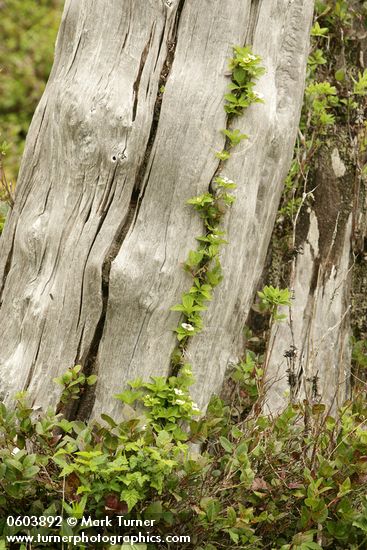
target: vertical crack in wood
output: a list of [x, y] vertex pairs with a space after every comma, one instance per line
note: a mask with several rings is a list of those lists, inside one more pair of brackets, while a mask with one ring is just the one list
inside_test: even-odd
[[14, 230], [12, 242], [11, 246], [6, 262], [3, 275], [1, 288], [0, 289], [0, 308], [2, 304], [2, 299], [7, 279], [8, 275], [10, 271], [12, 260], [15, 240], [16, 230]]
[[134, 100], [132, 118], [132, 122], [134, 122], [136, 118], [137, 107], [138, 101], [138, 95], [140, 84], [142, 74], [147, 58], [152, 39], [153, 37], [154, 25], [153, 25], [148, 41], [145, 46], [142, 53], [139, 66], [138, 73], [133, 85]]
[[249, 21], [246, 35], [245, 44], [252, 45], [254, 39], [256, 27], [257, 26], [262, 0], [251, 0], [251, 3]]
[[177, 40], [179, 24], [185, 0], [180, 0], [177, 10], [172, 32], [167, 41], [167, 54], [161, 71], [153, 114], [153, 119], [146, 149], [142, 164], [138, 170], [134, 188], [138, 193], [138, 197], [135, 215], [132, 222], [132, 230], [136, 220], [143, 200], [149, 179], [150, 172], [147, 178], [145, 178], [148, 164], [153, 148], [157, 132], [160, 116], [163, 96], [162, 87], [166, 84], [172, 67], [175, 55]]
[[[249, 39], [253, 40], [261, 6], [262, 0], [252, 0], [251, 3], [248, 27], [243, 46], [250, 45]], [[215, 194], [215, 190], [213, 184], [215, 177], [219, 176], [226, 162], [220, 159], [209, 182], [208, 189], [209, 194]], [[231, 130], [233, 119], [238, 118], [228, 114], [226, 117], [226, 121], [225, 130]], [[178, 366], [171, 363], [169, 369], [169, 375], [173, 376], [177, 375]], [[230, 140], [227, 136], [224, 141], [223, 149], [228, 150], [231, 144]], [[190, 341], [190, 339], [182, 349], [183, 353], [185, 353]], [[178, 346], [176, 341], [174, 349]], [[173, 349], [171, 355], [173, 355], [174, 351]]]
[[28, 374], [27, 379], [24, 386], [23, 391], [27, 391], [31, 382], [34, 373], [35, 365], [36, 365], [42, 343], [42, 339], [46, 324], [46, 323], [45, 319], [42, 324], [41, 331], [38, 343], [37, 349]]
[[[102, 297], [102, 310], [89, 348], [82, 358], [77, 357], [75, 362], [80, 362], [83, 366], [83, 372], [86, 377], [94, 373], [98, 373], [98, 352], [104, 329], [109, 299], [109, 282], [112, 263], [117, 256], [128, 233], [133, 227], [139, 211], [147, 184], [149, 178], [145, 178], [147, 168], [156, 137], [162, 104], [162, 97], [161, 88], [167, 81], [174, 61], [179, 25], [185, 0], [180, 0], [178, 5], [172, 30], [168, 37], [166, 58], [163, 64], [160, 76], [150, 132], [142, 162], [137, 172], [127, 214], [117, 230], [114, 238], [103, 262], [102, 271], [101, 293]], [[95, 386], [86, 386], [82, 395], [68, 414], [68, 418], [87, 419], [93, 407], [95, 396]], [[133, 106], [133, 117], [136, 113], [137, 105]], [[134, 90], [136, 100], [138, 90]], [[143, 50], [142, 61], [144, 56]]]

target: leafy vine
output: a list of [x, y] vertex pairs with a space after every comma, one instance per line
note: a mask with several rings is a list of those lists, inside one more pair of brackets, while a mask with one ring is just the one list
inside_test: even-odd
[[251, 47], [233, 46], [233, 56], [228, 64], [231, 72], [231, 82], [229, 86], [229, 93], [225, 94], [225, 102], [224, 109], [228, 115], [227, 128], [222, 131], [226, 138], [223, 150], [216, 153], [216, 157], [220, 160], [219, 166], [209, 186], [209, 191], [201, 195], [189, 199], [187, 203], [197, 211], [202, 219], [205, 231], [203, 235], [196, 238], [199, 243], [198, 250], [190, 250], [184, 268], [193, 277], [193, 284], [188, 292], [182, 295], [181, 303], [174, 305], [171, 310], [181, 312], [183, 316], [175, 330], [177, 336], [178, 344], [172, 356], [172, 366], [178, 368], [184, 364], [184, 349], [189, 339], [203, 329], [202, 312], [207, 309], [205, 304], [212, 299], [212, 291], [221, 281], [223, 277], [219, 254], [222, 245], [226, 244], [225, 233], [221, 226], [221, 222], [227, 210], [233, 203], [235, 198], [232, 192], [236, 187], [236, 183], [222, 174], [224, 163], [230, 158], [232, 149], [248, 137], [237, 129], [230, 130], [231, 123], [234, 118], [240, 116], [252, 103], [263, 103], [263, 95], [253, 89], [257, 80], [266, 71], [261, 65], [261, 57], [252, 53]]

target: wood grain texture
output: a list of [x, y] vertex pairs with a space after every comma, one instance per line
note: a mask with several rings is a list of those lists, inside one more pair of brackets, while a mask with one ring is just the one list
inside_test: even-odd
[[[269, 346], [272, 350], [267, 375], [267, 410], [276, 411], [282, 409], [290, 397], [296, 401], [306, 399], [310, 402], [318, 402], [321, 398], [335, 413], [348, 397], [350, 392], [351, 336], [350, 318], [351, 314], [351, 294], [353, 274], [352, 252], [353, 220], [356, 214], [353, 197], [358, 192], [355, 185], [355, 166], [343, 162], [336, 147], [325, 144], [314, 160], [315, 174], [311, 184], [314, 189], [314, 202], [304, 213], [299, 225], [304, 236], [298, 245], [299, 253], [294, 260], [290, 284], [293, 294], [292, 307], [286, 311], [286, 321], [274, 327], [271, 339], [275, 342]], [[291, 361], [283, 355], [294, 346], [294, 356]], [[290, 385], [290, 372], [293, 376]]]
[[[168, 310], [191, 284], [181, 265], [202, 229], [200, 220], [184, 202], [192, 196], [207, 190], [218, 163], [213, 154], [224, 146], [220, 129], [227, 125], [222, 100], [228, 83], [225, 73], [232, 44], [253, 43], [254, 51], [262, 56], [267, 72], [256, 87], [265, 95], [266, 105], [253, 105], [235, 125], [252, 137], [227, 163], [225, 174], [238, 182], [237, 201], [226, 220], [229, 243], [222, 256], [225, 278], [205, 316], [205, 329], [186, 351], [196, 373], [195, 398], [204, 407], [211, 393], [219, 389], [226, 367], [242, 353], [242, 330], [264, 260], [285, 175], [289, 167], [302, 101], [309, 32], [313, 7], [313, 0], [274, 0], [268, 1], [175, 0], [165, 3], [160, 0], [71, 0], [66, 2], [52, 74], [31, 126], [22, 165], [15, 206], [1, 240], [0, 265], [1, 296], [0, 324], [3, 328], [0, 355], [0, 393], [7, 401], [14, 392], [27, 388], [35, 404], [44, 406], [58, 402], [58, 392], [51, 380], [78, 361], [99, 375], [92, 415], [103, 411], [118, 413], [119, 404], [110, 398], [134, 377], [168, 373], [170, 355], [175, 345], [174, 329], [179, 315]], [[163, 81], [166, 91], [158, 94]]]

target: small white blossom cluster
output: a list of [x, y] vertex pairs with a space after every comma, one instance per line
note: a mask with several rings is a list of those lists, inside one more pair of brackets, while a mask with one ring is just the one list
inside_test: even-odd
[[[174, 392], [176, 396], [179, 396], [173, 402], [173, 404], [177, 405], [182, 406], [186, 405], [187, 410], [190, 410], [194, 412], [200, 412], [200, 410], [196, 403], [195, 403], [187, 396], [185, 396], [185, 392], [182, 390], [178, 388], [174, 388]], [[191, 370], [187, 367], [182, 369], [182, 374], [187, 374], [185, 375], [191, 374]]]
[[255, 91], [253, 92], [256, 98], [259, 99], [264, 99], [264, 95], [262, 93]]
[[186, 330], [191, 332], [195, 330], [194, 328], [191, 324], [187, 323], [181, 323], [182, 328], [184, 328]]
[[200, 410], [196, 403], [190, 400], [178, 399], [177, 398], [174, 402], [174, 404], [182, 406], [184, 405], [188, 405], [190, 409], [194, 412], [200, 412]]
[[152, 395], [146, 394], [143, 399], [144, 405], [147, 406], [154, 406], [156, 404], [156, 400]]
[[247, 64], [252, 62], [256, 60], [256, 56], [255, 56], [252, 54], [248, 54], [248, 55], [242, 58], [242, 61]]
[[174, 388], [174, 394], [180, 397], [184, 397], [181, 399], [180, 398], [174, 399], [176, 400], [172, 403], [179, 405], [185, 405], [187, 404], [187, 400], [186, 400], [184, 391], [178, 388]]
[[234, 181], [224, 176], [221, 176], [221, 179], [227, 184], [234, 184]]
[[186, 401], [180, 399], [176, 399], [174, 402], [174, 404], [181, 405], [185, 405], [186, 403]]

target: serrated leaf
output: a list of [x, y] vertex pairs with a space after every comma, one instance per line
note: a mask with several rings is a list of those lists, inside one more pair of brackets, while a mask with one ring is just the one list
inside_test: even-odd
[[125, 502], [126, 503], [128, 507], [128, 511], [130, 512], [133, 508], [139, 501], [141, 497], [140, 496], [139, 492], [134, 489], [127, 489], [122, 491], [120, 496], [121, 500]]
[[117, 399], [129, 405], [133, 404], [136, 400], [140, 399], [143, 396], [143, 392], [141, 391], [126, 390], [121, 393], [114, 396]]

